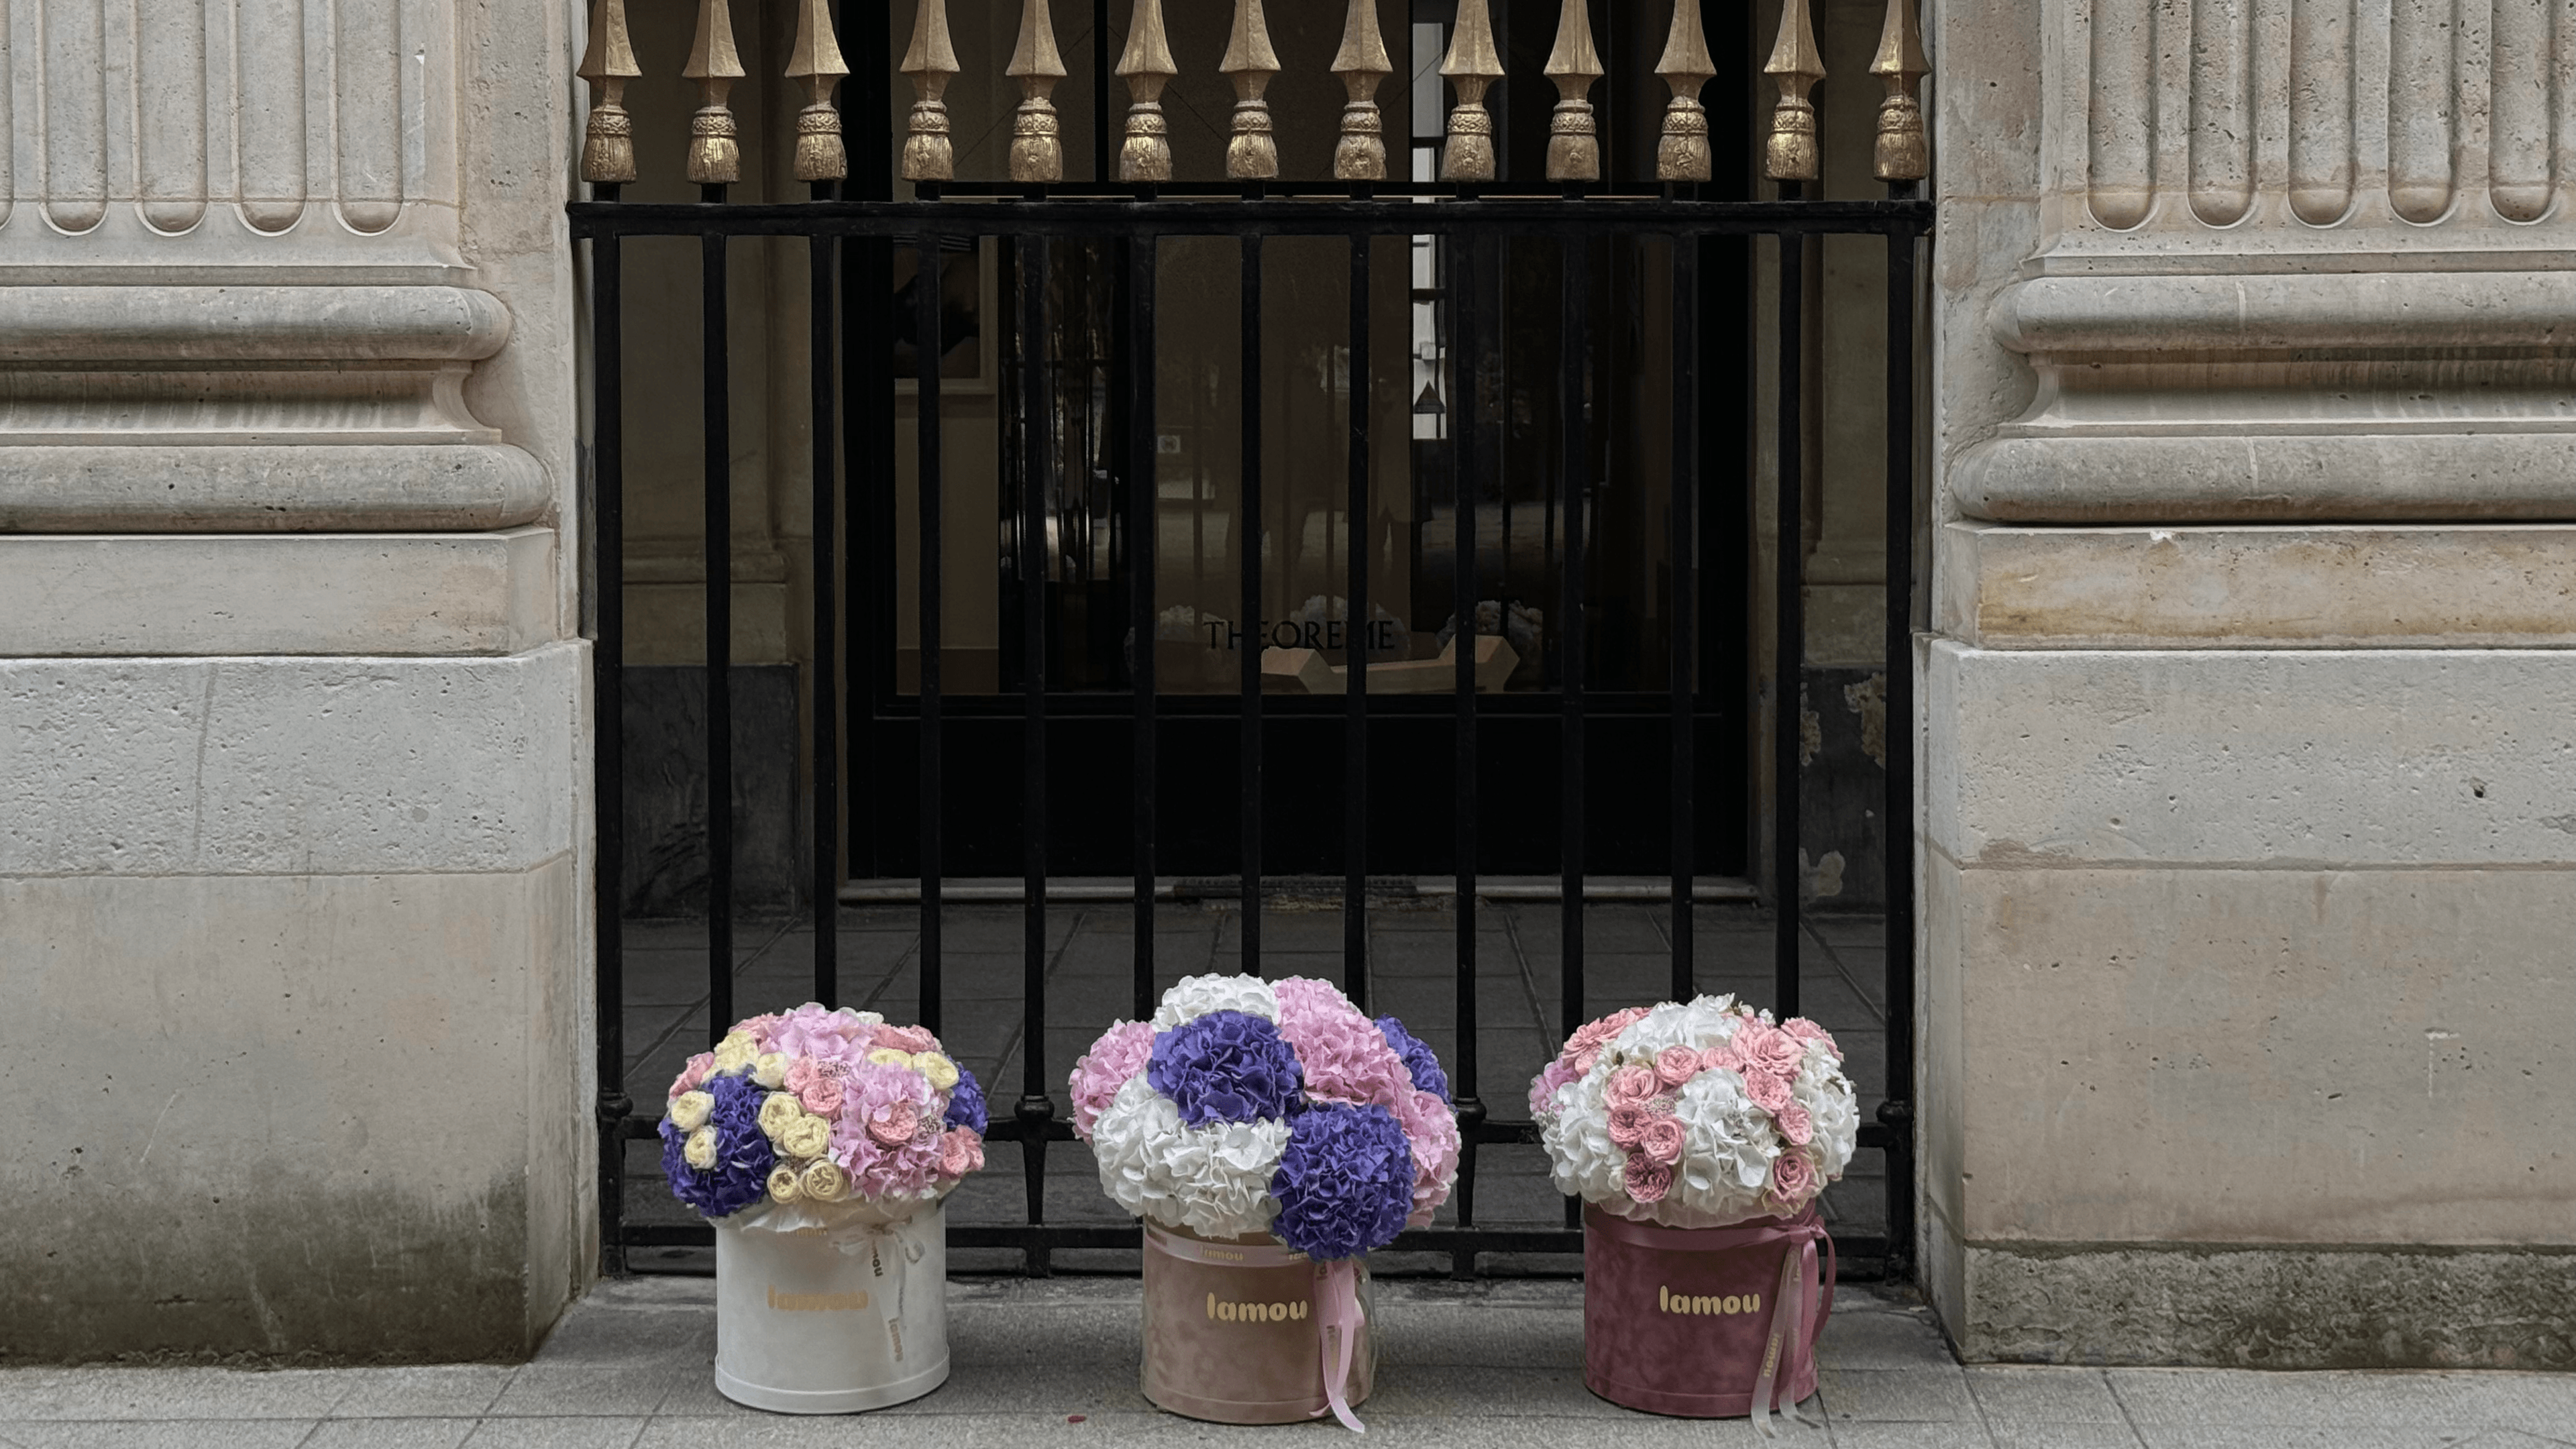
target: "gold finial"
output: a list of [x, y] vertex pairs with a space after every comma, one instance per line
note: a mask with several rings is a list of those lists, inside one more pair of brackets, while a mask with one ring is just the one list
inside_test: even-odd
[[1227, 175], [1235, 180], [1266, 180], [1279, 175], [1279, 164], [1269, 111], [1262, 95], [1270, 77], [1280, 69], [1267, 29], [1261, 0], [1236, 0], [1231, 37], [1218, 69], [1232, 81], [1237, 93], [1227, 154]]
[[1382, 135], [1383, 121], [1374, 96], [1383, 78], [1392, 72], [1392, 64], [1383, 41], [1374, 0], [1349, 0], [1344, 36], [1331, 68], [1345, 82], [1347, 98], [1334, 158], [1334, 177], [1347, 181], [1381, 181], [1387, 179], [1387, 157]]
[[1159, 100], [1164, 87], [1179, 74], [1166, 35], [1161, 0], [1134, 0], [1128, 44], [1114, 72], [1126, 81], [1132, 97], [1119, 158], [1119, 180], [1128, 182], [1161, 183], [1172, 179], [1172, 161], [1165, 118]]
[[1048, 0], [1024, 0], [1019, 37], [1006, 74], [1020, 80], [1023, 98], [1015, 114], [1009, 158], [1010, 177], [1014, 182], [1034, 184], [1063, 180], [1063, 155], [1051, 93], [1054, 83], [1066, 75], [1053, 35]]
[[919, 0], [912, 38], [899, 68], [911, 81], [915, 92], [901, 164], [901, 177], [909, 182], [953, 180], [954, 155], [948, 115], [943, 98], [945, 87], [959, 69], [947, 22], [946, 0]]
[[745, 74], [734, 43], [728, 0], [702, 0], [692, 50], [682, 75], [701, 83], [703, 103], [692, 119], [692, 138], [687, 160], [687, 179], [702, 185], [731, 183], [739, 179], [739, 154], [734, 117], [726, 104], [732, 82]]
[[1874, 158], [1874, 174], [1880, 181], [1913, 181], [1928, 176], [1928, 144], [1920, 104], [1913, 92], [1916, 84], [1930, 69], [1922, 48], [1914, 0], [1890, 0], [1880, 43], [1869, 72], [1883, 78], [1888, 92], [1880, 108]]
[[1590, 29], [1588, 0], [1561, 0], [1559, 28], [1543, 72], [1555, 81], [1560, 96], [1549, 123], [1551, 133], [1545, 166], [1546, 179], [1555, 182], [1597, 181], [1600, 171], [1598, 142], [1587, 90], [1603, 73]]
[[1784, 0], [1776, 44], [1763, 72], [1775, 78], [1779, 92], [1765, 154], [1764, 175], [1775, 181], [1817, 180], [1821, 172], [1815, 115], [1807, 92], [1826, 77], [1813, 31], [1808, 0]]
[[805, 82], [809, 100], [798, 116], [794, 171], [797, 180], [811, 182], [843, 179], [847, 173], [847, 158], [841, 135], [839, 114], [831, 101], [833, 89], [849, 72], [836, 40], [828, 0], [798, 0], [797, 27], [786, 77]]
[[1486, 0], [1458, 0], [1457, 21], [1451, 45], [1441, 65], [1441, 74], [1451, 80], [1458, 97], [1448, 116], [1440, 173], [1442, 180], [1466, 182], [1494, 180], [1496, 166], [1492, 119], [1482, 102], [1489, 86], [1504, 75], [1496, 50]]
[[1656, 69], [1671, 89], [1671, 98], [1663, 123], [1657, 154], [1658, 180], [1704, 182], [1712, 176], [1712, 158], [1705, 111], [1698, 97], [1701, 89], [1715, 75], [1702, 24], [1699, 0], [1676, 0], [1666, 47]]
[[621, 104], [625, 80], [641, 75], [628, 32], [624, 0], [593, 0], [586, 51], [577, 73], [593, 85], [592, 107], [588, 117], [580, 166], [580, 179], [593, 184], [621, 184], [637, 179], [630, 117]]

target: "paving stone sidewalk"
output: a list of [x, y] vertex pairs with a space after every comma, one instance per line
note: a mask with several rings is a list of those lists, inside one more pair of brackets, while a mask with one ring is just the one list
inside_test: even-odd
[[[714, 1286], [705, 1278], [643, 1277], [607, 1282], [569, 1313], [531, 1364], [254, 1372], [205, 1368], [0, 1369], [0, 1445], [21, 1449], [758, 1449], [767, 1446], [928, 1449], [1028, 1446], [1326, 1445], [1355, 1441], [1331, 1423], [1250, 1430], [1205, 1425], [1155, 1412], [1137, 1392], [1139, 1292], [1134, 1279], [957, 1279], [950, 1285], [952, 1378], [925, 1399], [871, 1415], [797, 1419], [739, 1409], [713, 1390]], [[1482, 1446], [1834, 1446], [1840, 1449], [2539, 1449], [2576, 1444], [2576, 1374], [2302, 1372], [1958, 1366], [1926, 1311], [1901, 1297], [1845, 1286], [1822, 1346], [1821, 1427], [1788, 1426], [1778, 1440], [1761, 1440], [1746, 1422], [1661, 1420], [1606, 1404], [1581, 1387], [1581, 1285], [1559, 1279], [1464, 1284], [1386, 1281], [1377, 1299], [1384, 1346], [1377, 1392], [1361, 1409], [1369, 1445]]]

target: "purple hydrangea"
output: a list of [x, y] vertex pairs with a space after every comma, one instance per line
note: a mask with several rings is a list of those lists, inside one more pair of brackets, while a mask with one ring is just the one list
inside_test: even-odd
[[686, 1137], [665, 1117], [659, 1129], [664, 1142], [663, 1167], [675, 1197], [709, 1218], [728, 1216], [765, 1198], [767, 1177], [776, 1163], [775, 1151], [757, 1123], [760, 1104], [766, 1093], [745, 1075], [710, 1077], [703, 1086], [716, 1101], [709, 1123], [716, 1133], [717, 1151], [715, 1165], [702, 1171], [687, 1166], [683, 1152]]
[[1350, 1258], [1388, 1244], [1403, 1227], [1412, 1206], [1415, 1172], [1404, 1130], [1383, 1107], [1318, 1102], [1291, 1120], [1289, 1139], [1270, 1185], [1280, 1209], [1270, 1229], [1283, 1242], [1317, 1260]]
[[1432, 1093], [1440, 1097], [1444, 1103], [1452, 1103], [1450, 1083], [1431, 1048], [1410, 1034], [1397, 1017], [1391, 1015], [1377, 1018], [1374, 1023], [1406, 1066], [1415, 1090]]
[[1218, 1121], [1246, 1122], [1284, 1117], [1302, 1100], [1302, 1071], [1294, 1051], [1268, 1019], [1237, 1011], [1207, 1012], [1155, 1037], [1147, 1070], [1149, 1085], [1178, 1105], [1184, 1122], [1193, 1126]]
[[951, 1126], [963, 1126], [982, 1136], [988, 1128], [988, 1106], [985, 1094], [976, 1078], [961, 1064], [957, 1068], [958, 1079], [952, 1090], [951, 1100], [944, 1115], [944, 1121]]

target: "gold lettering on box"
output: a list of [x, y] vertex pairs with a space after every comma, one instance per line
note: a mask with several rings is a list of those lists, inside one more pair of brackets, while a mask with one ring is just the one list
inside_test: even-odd
[[1659, 1310], [1666, 1313], [1716, 1315], [1755, 1314], [1761, 1311], [1762, 1298], [1758, 1293], [1746, 1295], [1684, 1295], [1675, 1293], [1667, 1286], [1659, 1286], [1658, 1294]]
[[1303, 1300], [1280, 1302], [1220, 1302], [1211, 1291], [1206, 1296], [1205, 1315], [1213, 1322], [1279, 1322], [1302, 1321], [1307, 1319], [1309, 1304]]
[[768, 1306], [774, 1310], [792, 1312], [820, 1312], [865, 1310], [870, 1304], [870, 1295], [862, 1290], [834, 1293], [810, 1293], [782, 1292], [773, 1285], [767, 1289]]

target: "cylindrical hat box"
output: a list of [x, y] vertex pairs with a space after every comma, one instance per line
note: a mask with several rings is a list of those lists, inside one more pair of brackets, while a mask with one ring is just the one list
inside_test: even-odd
[[[1187, 1417], [1228, 1424], [1294, 1423], [1325, 1416], [1333, 1410], [1325, 1381], [1328, 1342], [1321, 1331], [1331, 1290], [1325, 1275], [1332, 1270], [1264, 1235], [1213, 1239], [1148, 1223], [1143, 1256], [1143, 1393], [1156, 1406]], [[1342, 1397], [1345, 1406], [1357, 1406], [1370, 1394], [1374, 1375], [1373, 1295], [1364, 1263], [1354, 1262], [1339, 1270], [1352, 1273], [1360, 1320], [1353, 1333]]]
[[782, 1413], [821, 1414], [854, 1412], [907, 1402], [940, 1386], [950, 1371], [946, 1333], [944, 1204], [932, 1203], [893, 1223], [859, 1203], [836, 1224], [784, 1231], [717, 1224], [717, 1387], [726, 1398], [751, 1407]]
[[[1776, 1403], [1784, 1410], [1815, 1393], [1814, 1342], [1831, 1304], [1831, 1245], [1812, 1206], [1793, 1219], [1763, 1218], [1714, 1229], [1671, 1229], [1633, 1223], [1588, 1205], [1585, 1214], [1585, 1385], [1609, 1402], [1662, 1415], [1717, 1418], [1751, 1415], [1766, 1357], [1775, 1355]], [[1821, 1272], [1815, 1249], [1820, 1241], [1826, 1250]]]

